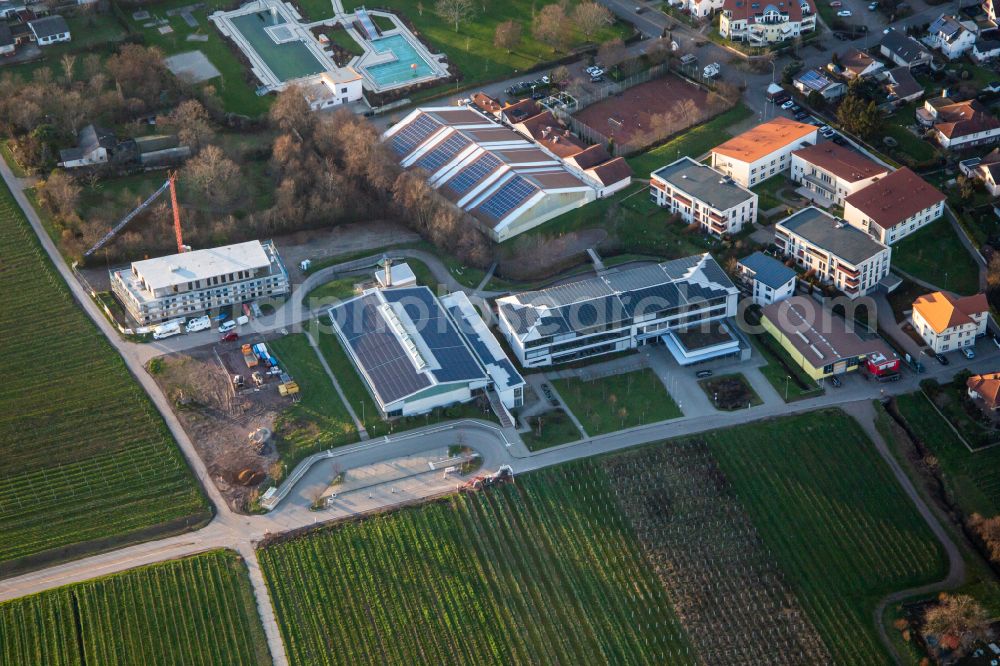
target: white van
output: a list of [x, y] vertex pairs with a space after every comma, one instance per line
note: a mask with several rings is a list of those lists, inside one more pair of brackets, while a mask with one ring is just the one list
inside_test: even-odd
[[154, 329], [153, 336], [153, 340], [160, 340], [181, 333], [180, 324], [176, 322], [169, 322], [158, 326]]
[[188, 321], [185, 327], [186, 332], [191, 333], [206, 330], [211, 327], [211, 320], [207, 315], [200, 317], [194, 318]]
[[223, 334], [228, 333], [236, 328], [236, 322], [232, 320], [227, 320], [220, 325], [218, 329], [219, 334]]

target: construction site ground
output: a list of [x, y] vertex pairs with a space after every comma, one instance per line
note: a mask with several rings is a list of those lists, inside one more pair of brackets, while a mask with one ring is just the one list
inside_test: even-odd
[[[251, 369], [247, 367], [241, 352], [241, 343], [254, 343], [264, 341], [263, 336], [250, 336], [233, 343], [220, 343], [161, 357], [155, 361], [159, 369], [151, 373], [170, 401], [175, 413], [204, 461], [214, 482], [233, 510], [244, 512], [255, 497], [257, 487], [269, 477], [272, 465], [278, 464], [275, 435], [257, 452], [248, 435], [261, 427], [274, 432], [276, 418], [290, 405], [293, 398], [280, 396], [278, 390], [279, 377], [266, 374], [263, 364]], [[265, 383], [256, 389], [251, 376], [255, 370], [260, 372]], [[244, 388], [233, 388], [232, 376], [242, 375]]]

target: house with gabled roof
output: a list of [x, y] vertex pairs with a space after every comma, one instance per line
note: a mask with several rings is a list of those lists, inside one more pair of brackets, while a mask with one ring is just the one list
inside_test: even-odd
[[994, 412], [1000, 409], [1000, 372], [973, 375], [966, 380], [967, 393], [971, 399], [981, 401], [982, 406], [985, 411]]
[[745, 42], [752, 45], [763, 46], [790, 40], [815, 30], [816, 26], [816, 12], [812, 0], [724, 0], [720, 14], [719, 34], [730, 40]]
[[1000, 196], [1000, 149], [994, 149], [985, 156], [970, 158], [959, 163], [959, 169], [965, 176], [981, 181], [989, 193], [995, 197]]
[[981, 293], [965, 297], [959, 297], [947, 292], [938, 291], [920, 296], [914, 301], [911, 317], [914, 328], [929, 347], [937, 354], [974, 345], [977, 337], [986, 333], [988, 322], [988, 312], [989, 308], [985, 294]]
[[881, 55], [892, 61], [896, 65], [911, 68], [929, 65], [933, 60], [933, 56], [927, 48], [919, 42], [906, 34], [893, 28], [889, 28], [884, 34], [879, 46]]
[[841, 205], [846, 197], [872, 184], [879, 178], [888, 174], [890, 170], [868, 158], [859, 152], [843, 147], [831, 142], [825, 142], [797, 150], [792, 153], [791, 170], [791, 179], [822, 198], [834, 204]]
[[949, 97], [944, 95], [925, 100], [923, 107], [917, 109], [915, 113], [918, 122], [923, 126], [933, 128], [935, 140], [945, 149], [963, 149], [975, 146], [992, 144], [1000, 140], [1000, 122], [989, 109], [977, 100], [956, 101]]
[[964, 55], [972, 49], [976, 41], [978, 30], [973, 22], [967, 22], [959, 21], [955, 16], [942, 14], [931, 24], [922, 40], [930, 48], [940, 50], [943, 55], [951, 61]]
[[836, 57], [839, 63], [840, 73], [849, 80], [858, 79], [863, 79], [877, 75], [885, 69], [885, 65], [881, 61], [874, 58], [866, 52], [852, 47]]
[[876, 181], [872, 184], [844, 198], [844, 219], [852, 226], [871, 235], [886, 245], [890, 245], [941, 217], [944, 213], [945, 195], [921, 178], [906, 166]]

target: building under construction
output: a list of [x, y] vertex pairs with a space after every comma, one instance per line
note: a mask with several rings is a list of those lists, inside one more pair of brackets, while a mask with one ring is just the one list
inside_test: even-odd
[[127, 269], [111, 271], [112, 289], [132, 317], [141, 325], [151, 325], [175, 318], [192, 316], [213, 309], [235, 305], [265, 297], [277, 297], [289, 293], [289, 280], [287, 272], [273, 244], [256, 240], [227, 246], [192, 251], [135, 262]]

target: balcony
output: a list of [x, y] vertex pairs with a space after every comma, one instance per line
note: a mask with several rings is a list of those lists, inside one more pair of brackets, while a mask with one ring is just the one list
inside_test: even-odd
[[855, 279], [860, 275], [860, 270], [850, 268], [838, 262], [837, 266], [837, 270]]

